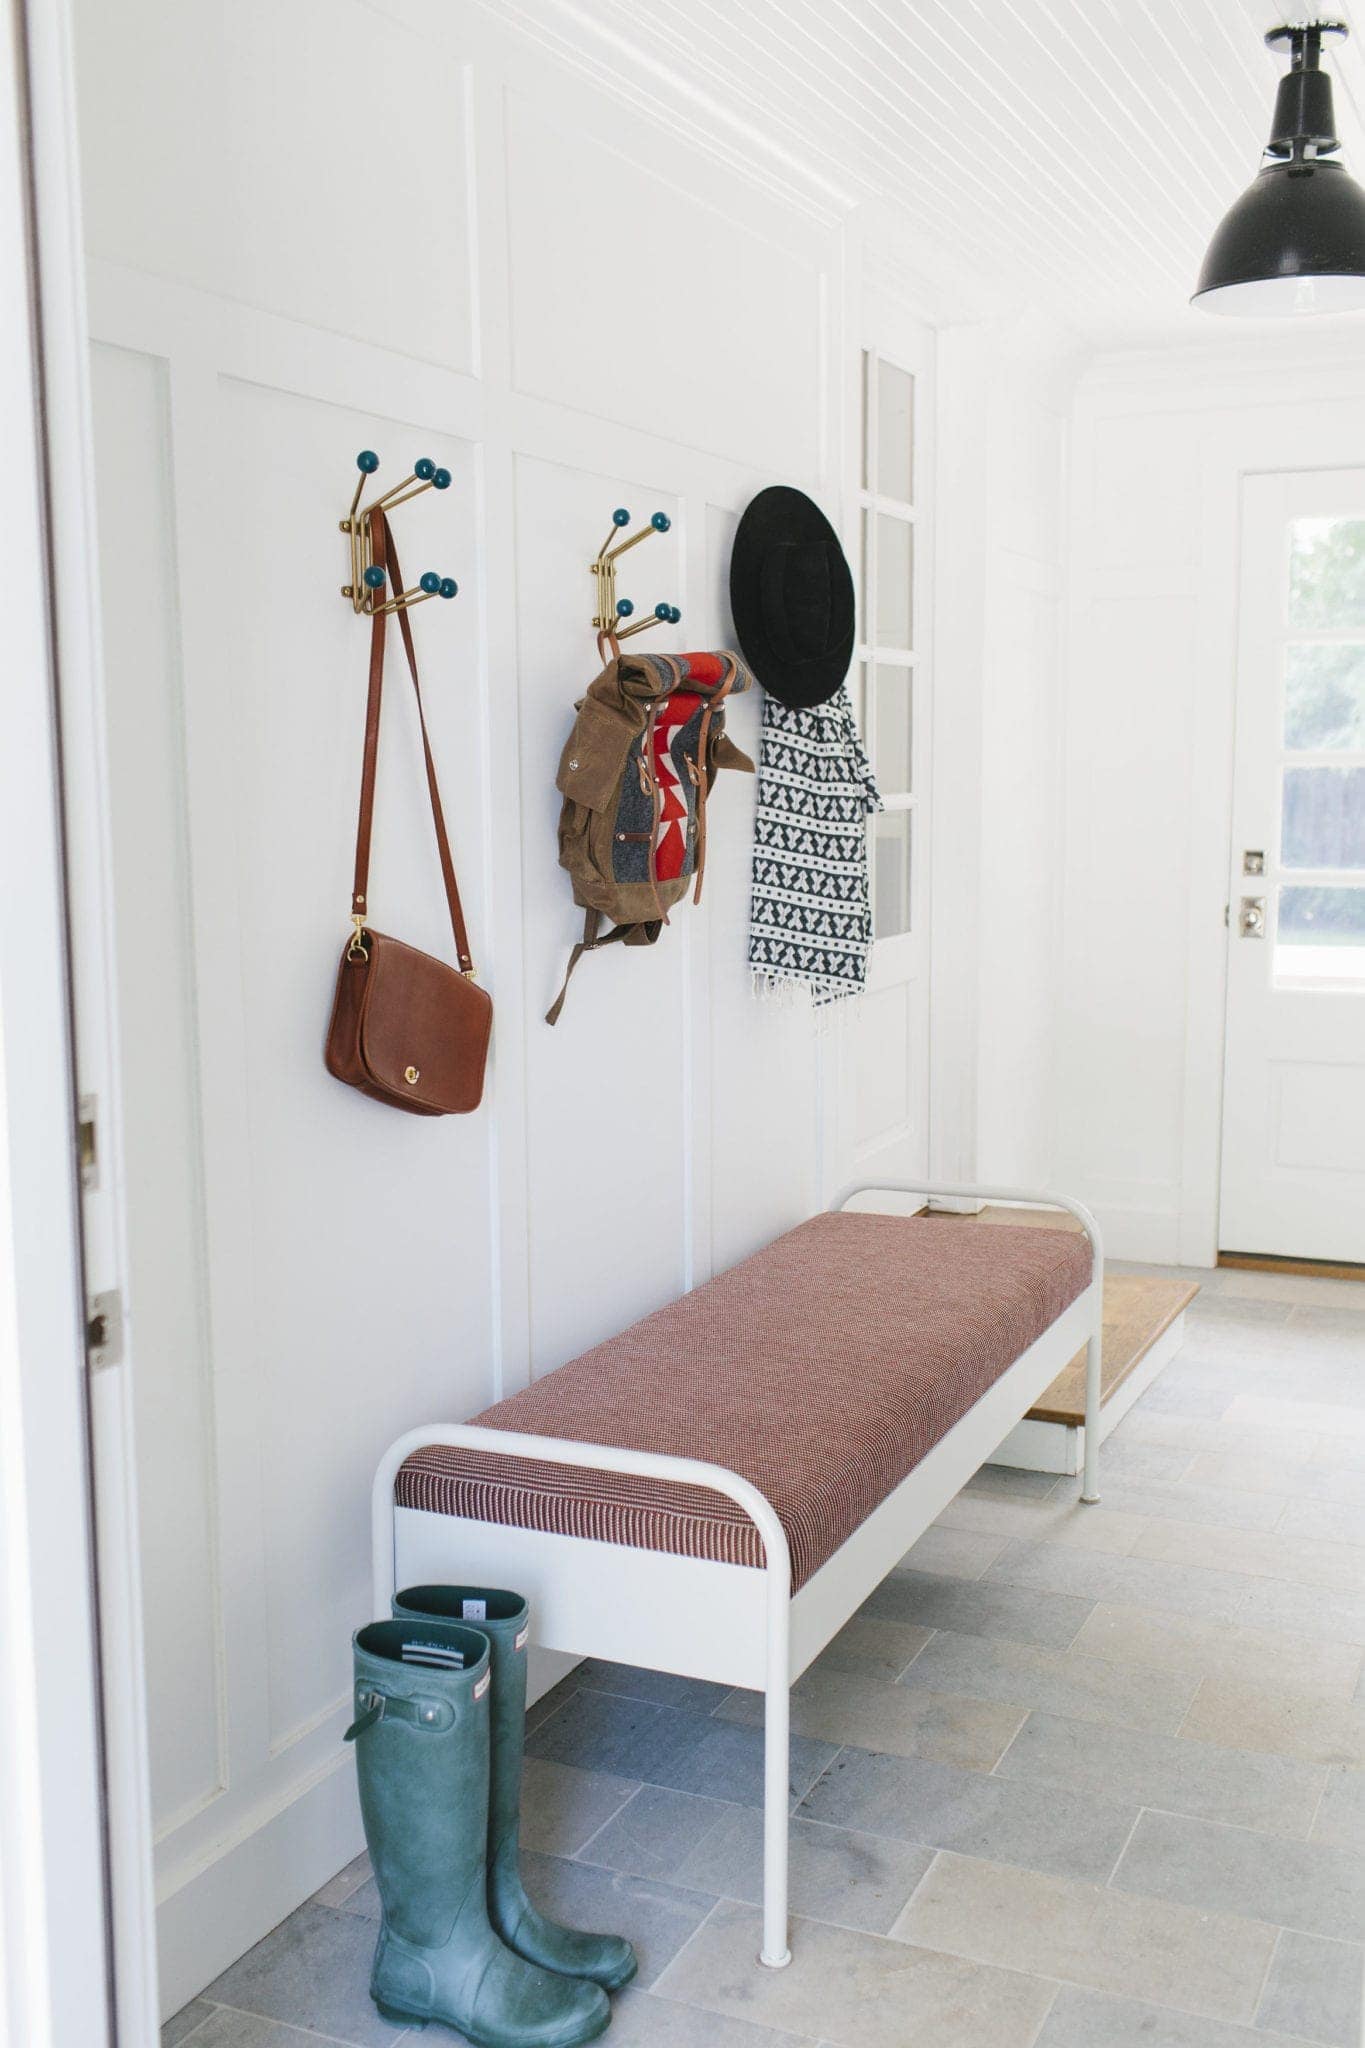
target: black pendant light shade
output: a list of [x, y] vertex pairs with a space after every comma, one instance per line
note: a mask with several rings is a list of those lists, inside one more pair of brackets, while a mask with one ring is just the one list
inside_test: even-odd
[[1365, 306], [1365, 192], [1330, 153], [1337, 150], [1330, 77], [1318, 67], [1323, 34], [1347, 34], [1343, 25], [1321, 25], [1273, 30], [1266, 43], [1289, 42], [1292, 68], [1280, 81], [1266, 165], [1219, 225], [1206, 254], [1193, 302], [1214, 313], [1255, 316], [1342, 311]]

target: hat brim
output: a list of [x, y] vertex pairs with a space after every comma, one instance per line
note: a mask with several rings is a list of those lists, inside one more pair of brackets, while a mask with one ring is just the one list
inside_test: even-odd
[[[745, 510], [736, 533], [730, 564], [731, 611], [740, 647], [750, 668], [768, 692], [790, 708], [814, 708], [832, 697], [848, 674], [855, 643], [855, 605], [853, 579], [834, 529], [815, 501], [792, 487], [777, 485], [760, 492]], [[772, 547], [817, 542], [825, 547], [830, 571], [830, 623], [827, 646], [806, 658], [796, 659], [775, 644], [765, 616], [763, 596], [763, 564]]]

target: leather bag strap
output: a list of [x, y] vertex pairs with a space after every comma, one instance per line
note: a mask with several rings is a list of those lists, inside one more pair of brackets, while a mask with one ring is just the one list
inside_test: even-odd
[[[367, 896], [388, 613], [377, 608], [372, 619], [367, 707], [352, 906], [353, 915], [364, 919], [368, 914]], [[435, 764], [427, 728], [413, 640], [406, 606], [396, 612], [416, 701], [436, 839], [459, 965], [463, 973], [473, 975], [473, 964], [440, 797]], [[370, 514], [372, 552], [375, 565], [387, 569], [393, 598], [404, 595], [401, 573], [386, 515], [381, 510]]]

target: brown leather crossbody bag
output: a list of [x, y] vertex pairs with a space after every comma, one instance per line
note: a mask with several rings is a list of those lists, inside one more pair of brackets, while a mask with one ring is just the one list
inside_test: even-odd
[[[330, 1073], [376, 1099], [412, 1113], [431, 1116], [470, 1112], [480, 1103], [492, 1018], [491, 998], [476, 982], [424, 713], [414, 647], [406, 607], [396, 613], [416, 699], [435, 832], [459, 969], [368, 926], [367, 893], [388, 614], [377, 610], [372, 619], [367, 710], [352, 905], [353, 933], [340, 962], [324, 1057]], [[371, 520], [374, 561], [388, 572], [394, 597], [403, 595], [401, 576], [386, 517], [376, 512]]]

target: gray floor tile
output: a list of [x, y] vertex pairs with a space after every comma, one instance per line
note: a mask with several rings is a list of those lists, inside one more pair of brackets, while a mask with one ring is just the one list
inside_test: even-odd
[[1241, 2022], [1251, 2021], [1275, 1941], [1275, 1930], [1247, 1920], [1159, 1900], [1131, 1896], [1103, 1886], [1013, 1869], [970, 1857], [941, 1855], [896, 1925], [894, 1935], [926, 1947], [948, 1950], [1000, 1967], [1022, 1969], [1126, 1997], [1141, 1997], [1191, 2013]]
[[1169, 1481], [1184, 1479], [1195, 1453], [1191, 1449], [1176, 1445], [1153, 1443], [1137, 1437], [1130, 1440], [1119, 1433], [1109, 1438], [1101, 1447], [1100, 1468], [1101, 1483], [1107, 1491], [1110, 1480], [1129, 1482], [1146, 1480]]
[[[811, 1669], [794, 1686], [790, 1703], [791, 1727], [800, 1734], [884, 1753], [926, 1757], [984, 1772], [991, 1770], [1016, 1734], [1023, 1718], [1022, 1708], [949, 1692], [907, 1689], [886, 1678]], [[736, 1692], [718, 1717], [760, 1726], [763, 1714], [763, 1696]]]
[[572, 1673], [528, 1707], [526, 1717], [527, 1734], [553, 1716], [576, 1692], [577, 1688]]
[[1114, 1887], [1345, 1940], [1360, 1940], [1365, 1934], [1365, 1861], [1358, 1853], [1320, 1842], [1301, 1843], [1236, 1827], [1160, 1813], [1142, 1813], [1112, 1879]]
[[1056, 1483], [1055, 1475], [988, 1463], [980, 1468], [967, 1483], [965, 1491], [994, 1494], [1003, 1497], [1030, 1498], [1044, 1498], [1051, 1493]]
[[710, 1714], [732, 1689], [722, 1684], [590, 1658], [583, 1660], [571, 1676], [576, 1687]]
[[1287, 1533], [1321, 1540], [1348, 1543], [1360, 1547], [1365, 1546], [1365, 1506], [1359, 1502], [1316, 1499], [1288, 1501], [1277, 1527]]
[[1030, 2048], [1054, 1989], [1035, 1978], [921, 1950], [872, 1935], [801, 1920], [794, 1922], [791, 1966], [770, 1972], [754, 1965], [761, 1934], [759, 1914], [747, 1907], [723, 1904], [660, 1980], [661, 1993], [723, 2014], [797, 2032], [803, 2028], [838, 2048], [905, 2048], [912, 2042], [952, 2043], [952, 2048]]
[[[196, 2048], [330, 2048], [330, 2038], [275, 2020], [228, 2007], [215, 2007], [190, 2039]], [[386, 2039], [393, 2048], [431, 2037], [434, 2047], [437, 2039], [442, 2033], [451, 2044], [462, 2039], [444, 2029], [434, 2030], [432, 2037], [386, 2027]]]
[[898, 1568], [935, 1573], [953, 1578], [972, 1579], [980, 1577], [1002, 1548], [1005, 1539], [975, 1531], [932, 1525], [909, 1549]]
[[856, 1672], [893, 1679], [900, 1675], [931, 1638], [933, 1631], [923, 1626], [875, 1620], [869, 1617], [855, 1615], [816, 1658], [810, 1669]]
[[[745, 1803], [762, 1803], [762, 1732], [693, 1712], [596, 1692], [578, 1692], [547, 1722], [528, 1736], [527, 1754], [550, 1761]], [[800, 1799], [837, 1751], [838, 1745], [795, 1735], [791, 1745], [792, 1795]]]
[[1325, 1785], [1324, 1767], [1281, 1756], [1256, 1754], [1177, 1736], [1099, 1725], [1045, 1713], [1032, 1713], [999, 1766], [999, 1776], [1026, 1782], [1052, 1784], [1137, 1807], [1151, 1807], [1306, 1839]]
[[[1105, 1505], [1081, 1505], [1074, 1491], [1061, 1493], [1060, 1486], [1045, 1500], [1006, 1498], [966, 1491], [958, 1494], [943, 1511], [936, 1526], [967, 1530], [1004, 1539], [1074, 1543], [1086, 1548], [1123, 1552], [1131, 1549], [1146, 1521], [1141, 1517], [1121, 1514]], [[1188, 1449], [1181, 1456], [1188, 1463]]]
[[1361, 1852], [1365, 1841], [1365, 1771], [1350, 1769], [1329, 1770], [1327, 1785], [1312, 1830], [1310, 1839]]
[[[1144, 1606], [1226, 1620], [1246, 1591], [1246, 1579], [1236, 1572], [1213, 1570], [1163, 1557], [1102, 1554], [1060, 1544], [1010, 1542], [980, 1583], [985, 1590], [997, 1584], [1035, 1591], [1036, 1595], [1085, 1601], [1087, 1610], [1097, 1602]], [[1181, 1555], [1203, 1554], [1197, 1537], [1190, 1532]], [[1140, 1548], [1150, 1539], [1150, 1523], [1138, 1540]]]
[[1199, 1679], [1187, 1671], [1147, 1670], [1138, 1685], [1129, 1671], [1101, 1656], [1084, 1654], [1077, 1648], [1061, 1651], [943, 1631], [934, 1635], [898, 1680], [902, 1687], [965, 1694], [1097, 1722], [1138, 1727], [1174, 1734], [1194, 1698]]
[[801, 1817], [1038, 1870], [1102, 1882], [1113, 1869], [1134, 1822], [1135, 1808], [1052, 1786], [1036, 1786], [915, 1759], [882, 1756], [846, 1748], [800, 1807]]
[[[1100, 1603], [1081, 1628], [1071, 1655], [1093, 1654], [1096, 1659], [1115, 1666], [1139, 1668], [1143, 1688], [1159, 1673], [1196, 1685], [1207, 1677], [1256, 1685], [1268, 1671], [1284, 1670], [1294, 1686], [1345, 1701], [1352, 1695], [1362, 1653], [1358, 1647], [1320, 1637], [1247, 1627], [1218, 1620], [1129, 1605]], [[1136, 1684], [1131, 1670], [1125, 1682]]]
[[1197, 1328], [1201, 1324], [1254, 1329], [1283, 1326], [1289, 1322], [1292, 1304], [1284, 1300], [1248, 1298], [1221, 1287], [1215, 1290], [1202, 1290], [1186, 1311], [1187, 1329]]
[[1235, 2023], [1193, 2015], [1141, 2001], [1063, 1985], [1034, 2048], [1291, 2048], [1284, 2036]]
[[1139, 1410], [1146, 1414], [1170, 1414], [1208, 1422], [1216, 1422], [1226, 1415], [1234, 1397], [1227, 1389], [1174, 1379], [1167, 1372], [1160, 1375], [1135, 1404], [1135, 1413]]
[[1332, 1592], [1267, 1578], [1247, 1581], [1233, 1617], [1239, 1625], [1314, 1637], [1365, 1649], [1365, 1593]]
[[372, 1872], [369, 1854], [364, 1852], [349, 1863], [314, 1894], [310, 1903], [325, 1906], [340, 1907], [371, 1878]]
[[1212, 1678], [1204, 1682], [1181, 1732], [1188, 1737], [1248, 1751], [1262, 1751], [1324, 1764], [1365, 1767], [1365, 1708], [1313, 1692], [1288, 1690], [1289, 1676], [1282, 1687], [1273, 1668], [1259, 1683]]
[[613, 2014], [609, 2037], [612, 2048], [818, 2048], [810, 2036], [775, 2029], [670, 2000], [632, 1987], [612, 1998]]
[[893, 1573], [869, 1596], [858, 1613], [869, 1618], [953, 1630], [959, 1633], [1010, 1639], [1061, 1649], [1068, 1648], [1093, 1604], [1092, 1599], [1045, 1596], [1033, 1590], [994, 1582], [998, 1566], [993, 1565], [985, 1578], [968, 1582], [903, 1571]]
[[398, 2031], [380, 2018], [367, 1990], [376, 1934], [370, 1921], [357, 1913], [309, 1905], [300, 1908], [204, 1990], [207, 1999], [366, 2048], [387, 2048]]
[[216, 2009], [203, 1999], [195, 1999], [169, 2019], [160, 2030], [161, 2048], [179, 2048], [179, 2044]]
[[625, 1804], [638, 1787], [636, 1781], [529, 1757], [525, 1760], [521, 1817], [521, 1841], [526, 1848], [571, 1857]]
[[[680, 1882], [692, 1883], [680, 1875], [688, 1855], [732, 1809], [726, 1802], [654, 1786], [643, 1786], [582, 1850], [580, 1860], [645, 1878], [678, 1878]], [[721, 1891], [724, 1887], [701, 1885], [701, 1890]]]
[[634, 1944], [639, 1960], [638, 1986], [647, 1989], [709, 1914], [715, 1899], [698, 1891], [585, 1864], [530, 1852], [523, 1857], [523, 1875], [531, 1900], [551, 1918], [578, 1929], [623, 1934]]
[[[832, 1924], [879, 1934], [887, 1933], [932, 1862], [935, 1852], [927, 1847], [798, 1819], [791, 1824], [790, 1904], [794, 1914]], [[756, 1906], [761, 1904], [763, 1883], [762, 1815], [755, 1809], [730, 1807], [681, 1862], [677, 1881]]]
[[1225, 1573], [1272, 1578], [1355, 1597], [1365, 1588], [1365, 1550], [1359, 1546], [1286, 1535], [1278, 1531], [1257, 1531], [1225, 1527], [1201, 1526], [1197, 1532], [1189, 1523], [1152, 1519], [1138, 1541], [1132, 1558], [1113, 1561], [1136, 1566], [1142, 1559], [1178, 1560], [1188, 1556], [1196, 1543], [1200, 1558], [1216, 1576]]
[[1337, 2048], [1358, 2048], [1362, 2038], [1362, 1979], [1365, 1974], [1365, 1951], [1358, 1946], [1286, 1929], [1280, 1935], [1257, 2016], [1257, 2025]]
[[[1267, 1531], [1277, 1527], [1285, 1504], [1275, 1495], [1235, 1488], [1199, 1485], [1184, 1479], [1106, 1473], [1102, 1465], [1100, 1480], [1102, 1508], [1141, 1518], [1162, 1518], [1188, 1524]], [[1079, 1495], [1080, 1481], [1063, 1480], [1059, 1495]]]

